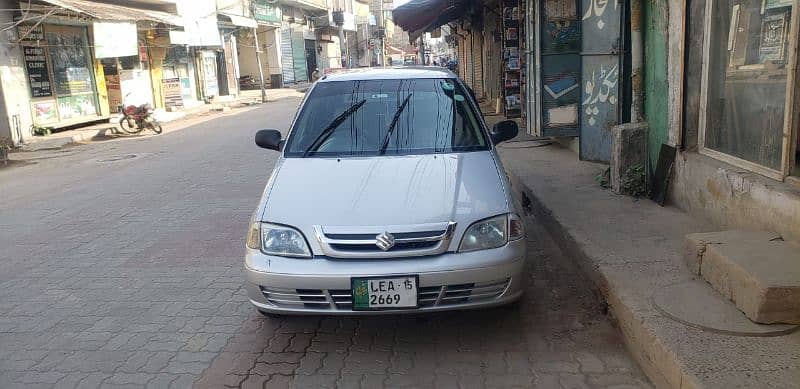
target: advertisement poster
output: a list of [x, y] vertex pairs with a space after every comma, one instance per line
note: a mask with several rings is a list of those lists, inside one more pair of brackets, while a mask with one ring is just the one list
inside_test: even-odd
[[169, 78], [167, 79], [162, 79], [162, 89], [164, 97], [164, 103], [165, 107], [183, 107], [182, 90], [181, 85], [180, 78]]
[[43, 124], [57, 121], [58, 120], [56, 108], [56, 105], [54, 101], [43, 102], [33, 103], [34, 122], [38, 124]]
[[28, 75], [31, 97], [35, 98], [52, 96], [52, 90], [48, 71], [46, 63], [44, 48], [38, 47], [32, 47], [24, 46], [23, 49], [25, 65]]
[[762, 22], [760, 47], [759, 50], [759, 58], [761, 63], [768, 61], [774, 61], [781, 62], [785, 60], [785, 53], [788, 31], [789, 12], [782, 12], [775, 14], [769, 15], [764, 18]]
[[93, 94], [86, 95], [70, 96], [58, 97], [58, 111], [62, 120], [83, 117], [97, 114], [97, 110], [96, 108]]
[[85, 41], [84, 31], [79, 29], [71, 29], [66, 31], [54, 32], [47, 31], [46, 35], [52, 64], [55, 88], [57, 95], [65, 95], [94, 92], [92, 77], [92, 71]]

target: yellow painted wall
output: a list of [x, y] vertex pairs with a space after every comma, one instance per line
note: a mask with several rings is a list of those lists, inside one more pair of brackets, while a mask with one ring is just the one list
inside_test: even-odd
[[163, 68], [163, 61], [166, 56], [169, 43], [169, 37], [155, 37], [152, 30], [147, 32], [148, 53], [150, 70], [151, 81], [153, 93], [154, 104], [156, 108], [164, 108], [164, 97], [162, 88]]
[[110, 109], [109, 105], [107, 89], [105, 79], [104, 70], [100, 60], [94, 59], [94, 67], [96, 88], [98, 95], [99, 106], [99, 110], [100, 116], [106, 116], [110, 115]]

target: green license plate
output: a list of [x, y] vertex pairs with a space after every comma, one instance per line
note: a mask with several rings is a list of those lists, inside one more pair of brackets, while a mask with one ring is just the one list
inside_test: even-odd
[[411, 276], [377, 277], [351, 278], [353, 302], [353, 310], [384, 310], [418, 308], [418, 276], [412, 274]]

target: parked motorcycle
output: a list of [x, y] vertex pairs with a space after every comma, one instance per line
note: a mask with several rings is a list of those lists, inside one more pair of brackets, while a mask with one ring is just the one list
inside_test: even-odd
[[148, 103], [137, 106], [135, 105], [130, 105], [126, 106], [120, 105], [119, 110], [123, 115], [119, 122], [120, 128], [125, 132], [131, 134], [138, 134], [146, 128], [150, 129], [157, 134], [161, 134], [163, 130], [161, 124], [153, 117], [154, 109], [152, 105]]

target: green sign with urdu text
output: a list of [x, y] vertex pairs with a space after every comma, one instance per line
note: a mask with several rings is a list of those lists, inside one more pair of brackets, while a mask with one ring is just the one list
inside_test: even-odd
[[254, 0], [254, 17], [257, 21], [262, 22], [273, 23], [280, 24], [282, 17], [281, 9], [274, 1], [270, 2], [267, 0]]

